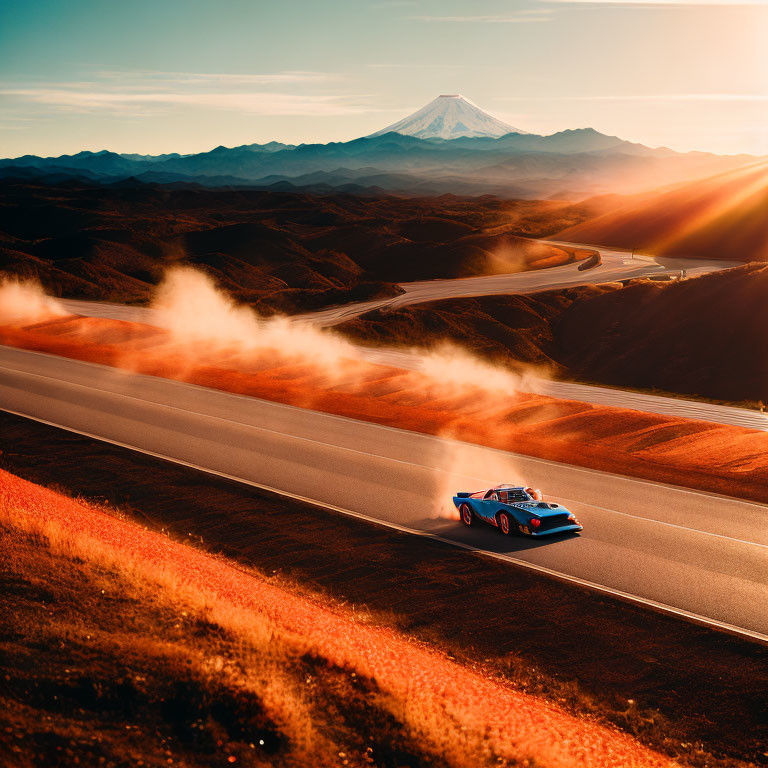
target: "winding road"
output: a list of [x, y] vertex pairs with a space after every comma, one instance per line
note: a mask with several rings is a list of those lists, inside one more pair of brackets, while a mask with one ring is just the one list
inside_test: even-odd
[[[734, 266], [733, 262], [672, 259], [657, 260], [646, 256], [633, 257], [625, 251], [590, 246], [599, 251], [602, 264], [591, 269], [582, 269], [579, 263], [535, 271], [449, 280], [433, 280], [401, 284], [405, 292], [397, 296], [334, 307], [316, 312], [297, 316], [297, 320], [328, 328], [375, 309], [394, 308], [443, 299], [515, 293], [532, 293], [586, 284], [603, 283], [642, 277], [680, 276], [682, 269], [688, 278]], [[525, 381], [538, 393], [554, 397], [737, 426], [768, 431], [768, 414], [745, 409], [671, 397], [656, 396], [619, 389], [530, 377]], [[67, 310], [76, 314], [155, 324], [155, 314], [152, 309], [96, 302], [64, 300], [63, 304]], [[358, 356], [370, 362], [417, 370], [424, 364], [420, 354], [396, 349], [387, 349], [358, 346]], [[560, 243], [571, 247], [575, 244]]]
[[[503, 559], [768, 643], [768, 508], [761, 505], [560, 464], [166, 380], [30, 351], [0, 347], [0, 402], [4, 410], [315, 503], [325, 507]], [[582, 535], [535, 540], [504, 536], [488, 526], [466, 528], [449, 516], [451, 493], [523, 478], [575, 512], [586, 527]]]
[[[0, 405], [1, 409], [378, 523], [476, 551], [768, 643], [768, 506], [561, 464], [353, 420], [40, 353], [0, 346]], [[588, 271], [572, 265], [518, 274], [404, 284], [402, 296], [332, 308], [298, 319], [329, 327], [374, 308], [396, 307], [451, 297], [534, 292], [575, 285], [665, 274], [697, 275], [731, 265], [719, 262], [659, 262], [601, 248], [602, 264]], [[584, 534], [536, 540], [505, 536], [486, 526], [463, 527], [454, 517], [450, 498], [455, 490], [475, 490], [504, 480], [525, 482], [545, 489], [548, 497], [567, 505], [584, 522]], [[534, 381], [535, 390], [562, 397], [768, 430], [767, 415], [734, 408], [570, 383]], [[66, 309], [79, 314], [153, 323], [152, 309], [65, 300]], [[399, 350], [358, 347], [360, 356], [372, 361], [418, 369], [420, 355]]]
[[[333, 326], [375, 309], [395, 308], [444, 299], [506, 294], [526, 294], [572, 287], [579, 285], [605, 283], [644, 277], [680, 276], [682, 271], [689, 278], [734, 266], [734, 262], [666, 258], [662, 260], [644, 256], [633, 257], [631, 253], [594, 246], [601, 256], [601, 263], [594, 268], [585, 269], [582, 262], [523, 272], [465, 278], [421, 281], [399, 284], [405, 291], [398, 296], [343, 305], [296, 317], [320, 326]], [[558, 243], [573, 248], [584, 248], [575, 244]]]
[[[404, 292], [396, 296], [336, 306], [327, 309], [295, 316], [295, 320], [323, 327], [333, 326], [377, 309], [395, 308], [444, 299], [507, 294], [527, 294], [588, 284], [596, 284], [645, 277], [680, 276], [682, 270], [688, 278], [735, 266], [734, 262], [687, 259], [656, 259], [645, 256], [632, 257], [629, 252], [589, 246], [600, 252], [601, 264], [591, 269], [583, 269], [580, 262], [551, 268], [513, 273], [454, 279], [439, 279], [399, 284]], [[148, 323], [152, 324], [154, 314], [152, 309], [115, 304], [63, 299], [62, 303], [68, 311], [82, 315]], [[584, 248], [575, 244], [559, 243], [574, 248]]]

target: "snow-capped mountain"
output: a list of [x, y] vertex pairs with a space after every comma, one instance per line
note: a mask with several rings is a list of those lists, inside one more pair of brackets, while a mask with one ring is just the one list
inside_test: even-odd
[[462, 137], [499, 137], [510, 133], [525, 134], [526, 132], [507, 124], [485, 112], [472, 102], [458, 94], [441, 95], [419, 110], [399, 121], [377, 132], [370, 134], [369, 138], [392, 132], [408, 135], [423, 139], [433, 138], [450, 139]]

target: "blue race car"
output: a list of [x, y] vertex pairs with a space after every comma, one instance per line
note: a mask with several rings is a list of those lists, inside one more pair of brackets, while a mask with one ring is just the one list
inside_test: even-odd
[[566, 532], [577, 532], [584, 529], [574, 515], [561, 504], [543, 502], [540, 492], [531, 488], [502, 484], [485, 491], [473, 492], [458, 492], [452, 499], [459, 512], [463, 523], [469, 527], [479, 520], [499, 528], [506, 535], [518, 532], [522, 534], [534, 537]]

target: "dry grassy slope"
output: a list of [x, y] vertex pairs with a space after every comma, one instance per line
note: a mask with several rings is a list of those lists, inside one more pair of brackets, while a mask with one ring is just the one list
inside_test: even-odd
[[[260, 636], [258, 620], [245, 629], [227, 606], [202, 604], [202, 595], [189, 595], [174, 582], [156, 585], [157, 571], [142, 572], [142, 562], [114, 562], [118, 554], [67, 535], [54, 538], [53, 544], [38, 533], [17, 527], [19, 515], [57, 502], [55, 496], [36, 494], [31, 509], [0, 507], [0, 544], [5, 554], [0, 566], [7, 629], [0, 634], [1, 670], [5, 681], [0, 698], [0, 749], [4, 766], [112, 765], [117, 766], [256, 766], [445, 764], [418, 745], [401, 722], [378, 704], [376, 684], [343, 670], [322, 657], [298, 657], [281, 648], [282, 638]], [[1, 483], [5, 496], [10, 482], [6, 475]]]
[[619, 283], [575, 288], [526, 296], [505, 296], [448, 300], [364, 315], [339, 326], [340, 332], [361, 343], [434, 346], [448, 339], [486, 357], [510, 364], [527, 363], [545, 366], [559, 376], [583, 381], [676, 393], [734, 402], [768, 403], [768, 351], [764, 337], [768, 322], [768, 267], [757, 262], [679, 282], [632, 281], [626, 288]]
[[[412, 764], [461, 766], [539, 764], [559, 768], [581, 765], [613, 767], [672, 766], [672, 762], [615, 730], [571, 716], [549, 702], [456, 663], [440, 652], [414, 643], [387, 628], [374, 626], [351, 611], [333, 608], [237, 569], [227, 562], [0, 471], [2, 534], [15, 555], [3, 575], [22, 584], [14, 604], [20, 620], [4, 638], [20, 664], [6, 666], [6, 677], [15, 676], [3, 715], [13, 723], [3, 736], [22, 759], [56, 729], [73, 757], [91, 759], [110, 746], [109, 732], [138, 720], [139, 742], [133, 745], [133, 759], [145, 748], [156, 765], [162, 749], [203, 764], [232, 763], [259, 764], [267, 746], [289, 765], [292, 757], [299, 764]], [[44, 653], [40, 666], [22, 658], [44, 639], [62, 646], [76, 668], [61, 669], [61, 659]], [[29, 581], [53, 592], [45, 597], [56, 605], [40, 624], [34, 620], [34, 599], [23, 600]], [[92, 600], [86, 615], [74, 607], [77, 583]], [[98, 742], [99, 731], [84, 710], [101, 710], [94, 720], [107, 730], [107, 745]], [[62, 698], [52, 705], [43, 689], [60, 683]], [[119, 608], [130, 607], [134, 624], [127, 629]], [[156, 731], [143, 740], [153, 714], [159, 717]], [[397, 755], [398, 738], [414, 750]], [[162, 629], [150, 625], [159, 612]], [[46, 707], [51, 707], [56, 718], [45, 719]], [[347, 679], [334, 687], [334, 673]], [[217, 643], [211, 623], [223, 633]], [[52, 556], [41, 539], [50, 543]]]
[[[366, 298], [387, 288], [382, 283], [429, 278], [466, 276], [506, 268], [522, 268], [542, 256], [513, 238], [519, 234], [550, 234], [567, 223], [583, 220], [588, 212], [559, 203], [532, 201], [501, 201], [495, 198], [463, 199], [448, 195], [437, 198], [403, 199], [393, 197], [363, 198], [341, 195], [319, 196], [248, 191], [171, 189], [148, 185], [135, 188], [90, 187], [76, 184], [46, 186], [7, 181], [0, 183], [0, 271], [39, 279], [49, 292], [70, 297], [134, 302], [146, 300], [168, 264], [189, 263], [209, 272], [225, 290], [268, 311], [289, 311]], [[566, 256], [550, 246], [549, 255]]]
[[64, 488], [67, 492], [114, 505], [132, 518], [183, 541], [203, 539], [207, 550], [221, 552], [245, 567], [255, 567], [284, 583], [332, 596], [332, 603], [351, 606], [377, 623], [443, 649], [466, 665], [485, 668], [522, 690], [540, 694], [582, 717], [612, 723], [649, 745], [695, 766], [735, 766], [765, 762], [764, 747], [768, 734], [764, 696], [768, 680], [768, 648], [664, 616], [500, 562], [472, 556], [452, 547], [399, 533], [51, 427], [0, 412], [0, 445], [3, 467], [35, 483]]
[[224, 765], [231, 756], [241, 765], [267, 765], [266, 756], [280, 766], [288, 749], [286, 736], [265, 713], [258, 689], [238, 668], [246, 658], [256, 667], [263, 661], [181, 600], [170, 599], [161, 591], [125, 578], [114, 569], [51, 551], [42, 537], [24, 533], [6, 523], [0, 526], [0, 584], [3, 594], [4, 627], [0, 636], [0, 666], [4, 681], [0, 695], [0, 749], [4, 766], [34, 766], [111, 765], [115, 766]]
[[631, 198], [619, 209], [567, 228], [557, 234], [557, 239], [568, 241], [643, 250], [657, 255], [736, 260], [734, 261], [768, 261], [768, 165], [764, 162], [679, 186], [668, 191]]
[[125, 368], [137, 372], [178, 380], [430, 434], [449, 434], [458, 439], [556, 461], [760, 501], [768, 501], [768, 479], [764, 468], [768, 433], [734, 427], [525, 394], [499, 397], [476, 388], [471, 381], [457, 388], [450, 377], [426, 377], [416, 372], [360, 363], [346, 371], [339, 365], [330, 383], [325, 366], [288, 359], [276, 360], [276, 349], [261, 357], [206, 350], [204, 358], [190, 359], [190, 347], [178, 344], [157, 328], [119, 321], [73, 317], [43, 323], [27, 328], [0, 327], [0, 343]]

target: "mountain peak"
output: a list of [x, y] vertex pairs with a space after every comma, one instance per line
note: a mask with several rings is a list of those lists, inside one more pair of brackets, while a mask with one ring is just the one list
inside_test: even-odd
[[474, 103], [459, 94], [441, 94], [430, 103], [403, 119], [381, 130], [369, 135], [369, 138], [393, 132], [425, 139], [431, 138], [452, 139], [463, 137], [491, 137], [496, 138], [511, 133], [522, 134], [526, 132], [507, 124], [484, 111]]

